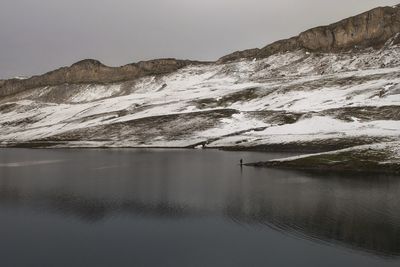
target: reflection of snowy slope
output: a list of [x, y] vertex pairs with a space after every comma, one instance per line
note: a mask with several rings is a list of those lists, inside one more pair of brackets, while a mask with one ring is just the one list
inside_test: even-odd
[[[386, 140], [398, 140], [400, 135], [400, 56], [400, 47], [394, 46], [376, 50], [367, 50], [356, 53], [330, 54], [316, 54], [299, 51], [274, 55], [262, 60], [246, 60], [225, 64], [203, 65], [190, 66], [168, 75], [142, 78], [134, 81], [105, 85], [96, 84], [55, 86], [34, 89], [0, 99], [0, 140], [3, 145], [25, 142], [59, 142], [64, 145], [83, 146], [146, 146], [185, 147], [207, 142], [209, 147], [235, 146], [246, 147], [267, 146], [271, 144], [308, 143], [318, 140], [321, 150], [325, 144], [340, 140], [363, 140], [360, 144]], [[345, 147], [351, 144], [341, 144]]]

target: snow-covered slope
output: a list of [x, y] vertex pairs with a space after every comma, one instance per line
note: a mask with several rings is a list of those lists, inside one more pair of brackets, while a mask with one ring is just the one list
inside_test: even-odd
[[3, 146], [19, 144], [43, 145], [128, 147], [190, 147], [205, 143], [210, 147], [230, 147], [267, 149], [314, 150], [325, 150], [382, 141], [400, 140], [400, 46], [388, 45], [379, 50], [369, 49], [356, 52], [340, 53], [311, 53], [301, 50], [276, 54], [262, 60], [244, 60], [223, 64], [209, 64], [188, 66], [170, 74], [145, 77], [132, 81], [109, 84], [63, 85], [38, 88], [0, 98], [0, 141]]

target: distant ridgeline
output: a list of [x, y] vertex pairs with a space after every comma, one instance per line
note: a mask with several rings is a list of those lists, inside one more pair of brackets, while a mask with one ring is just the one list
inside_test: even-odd
[[[339, 52], [372, 47], [377, 48], [384, 46], [390, 39], [392, 44], [400, 43], [400, 5], [392, 7], [379, 7], [361, 14], [327, 26], [322, 26], [308, 30], [295, 37], [289, 39], [278, 41], [260, 49], [253, 49], [235, 52], [219, 59], [216, 63], [224, 63], [244, 58], [264, 58], [277, 53], [302, 49], [312, 52]], [[68, 67], [64, 67], [48, 73], [26, 79], [20, 79], [0, 80], [0, 97], [16, 94], [22, 91], [40, 87], [67, 84], [111, 83], [132, 80], [148, 75], [168, 74], [189, 65], [196, 64], [209, 64], [205, 62], [171, 59], [158, 59], [125, 65], [120, 67], [108, 67], [95, 60], [83, 60]]]
[[65, 84], [81, 84], [98, 83], [102, 84], [133, 80], [148, 75], [157, 75], [170, 73], [188, 65], [197, 64], [201, 62], [187, 60], [165, 59], [160, 59], [140, 62], [118, 67], [109, 67], [96, 60], [88, 59], [76, 63], [68, 67], [63, 67], [40, 76], [36, 76], [26, 79], [13, 79], [0, 81], [0, 97], [14, 94], [26, 90], [46, 86], [53, 86]]

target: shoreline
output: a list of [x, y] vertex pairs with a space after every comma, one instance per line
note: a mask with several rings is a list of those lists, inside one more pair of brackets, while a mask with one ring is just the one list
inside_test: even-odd
[[266, 168], [282, 170], [302, 171], [307, 172], [320, 173], [327, 172], [331, 173], [350, 174], [372, 174], [370, 175], [379, 174], [387, 174], [396, 175], [400, 176], [400, 169], [400, 165], [395, 164], [399, 169], [397, 170], [392, 170], [385, 167], [377, 169], [350, 169], [338, 167], [337, 168], [333, 167], [315, 166], [316, 167], [306, 166], [289, 166], [274, 164], [276, 162], [257, 162], [255, 163], [249, 163], [243, 164], [244, 166], [258, 168]]
[[356, 146], [345, 149], [331, 151], [304, 155], [280, 159], [271, 160], [263, 162], [249, 163], [245, 165], [248, 166], [270, 168], [315, 171], [346, 172], [352, 172], [385, 173], [400, 174], [400, 141], [396, 141], [392, 142], [385, 142], [366, 145]]
[[253, 147], [204, 147], [188, 146], [184, 147], [180, 146], [132, 146], [90, 145], [82, 143], [81, 145], [64, 142], [19, 142], [17, 143], [0, 144], [0, 149], [14, 148], [27, 149], [96, 149], [100, 150], [115, 149], [135, 149], [158, 150], [162, 149], [179, 150], [218, 150], [232, 152], [287, 153], [285, 152], [299, 153], [299, 156], [281, 159], [277, 159], [261, 162], [250, 162], [243, 164], [243, 166], [259, 168], [267, 168], [313, 172], [322, 172], [327, 171], [335, 173], [359, 173], [382, 174], [389, 174], [400, 175], [400, 163], [395, 155], [390, 159], [390, 149], [395, 149], [396, 153], [399, 142], [378, 143], [352, 147], [336, 150], [329, 150], [322, 147], [304, 148], [304, 146], [291, 146], [290, 148], [284, 144], [279, 145], [275, 144], [271, 146], [267, 145]]

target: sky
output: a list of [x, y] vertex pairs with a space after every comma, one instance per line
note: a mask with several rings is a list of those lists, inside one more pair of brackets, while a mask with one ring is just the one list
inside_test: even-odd
[[234, 51], [264, 46], [274, 41], [293, 36], [312, 27], [329, 24], [379, 6], [400, 4], [400, 0], [391, 1], [379, 0], [202, 0], [41, 0], [0, 0], [0, 79], [40, 74], [62, 66], [68, 66], [77, 61], [88, 58], [97, 59], [110, 66], [118, 66], [142, 60], [169, 57], [184, 59], [213, 60]]

